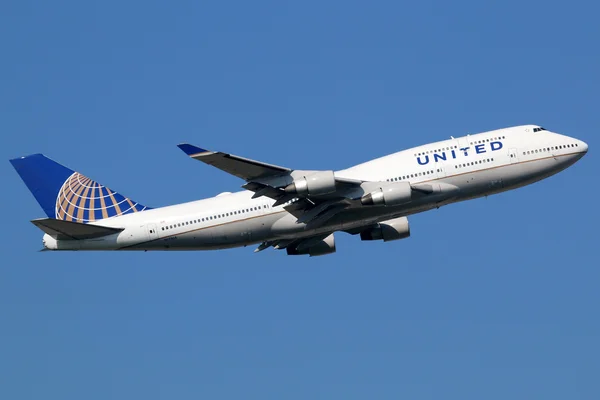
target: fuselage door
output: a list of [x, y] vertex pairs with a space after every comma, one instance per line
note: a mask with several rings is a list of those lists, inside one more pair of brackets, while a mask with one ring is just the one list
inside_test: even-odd
[[512, 149], [509, 149], [509, 156], [511, 164], [514, 164], [519, 162], [518, 157], [518, 153], [517, 149], [514, 148], [510, 148]]
[[446, 174], [445, 169], [446, 165], [442, 163], [438, 163], [436, 164], [435, 165], [436, 170], [436, 174], [438, 178], [442, 178], [446, 177]]
[[158, 238], [158, 234], [157, 229], [155, 224], [148, 224], [146, 227], [148, 235], [149, 240], [153, 240]]
[[471, 140], [469, 136], [468, 136], [457, 139], [456, 141], [458, 145], [458, 149], [456, 149], [456, 154], [460, 157], [466, 156], [465, 155], [465, 153], [470, 155], [473, 151], [473, 145], [471, 145]]

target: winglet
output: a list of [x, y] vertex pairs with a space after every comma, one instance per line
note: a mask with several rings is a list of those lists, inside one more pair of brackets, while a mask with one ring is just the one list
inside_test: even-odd
[[178, 145], [179, 148], [189, 156], [193, 156], [202, 153], [208, 153], [211, 151], [204, 149], [200, 148], [196, 146], [186, 143], [182, 143]]
[[247, 182], [258, 178], [263, 178], [271, 176], [277, 176], [287, 174], [292, 171], [287, 168], [278, 166], [222, 152], [208, 150], [186, 143], [182, 143], [177, 146], [191, 158], [208, 164], [247, 181]]

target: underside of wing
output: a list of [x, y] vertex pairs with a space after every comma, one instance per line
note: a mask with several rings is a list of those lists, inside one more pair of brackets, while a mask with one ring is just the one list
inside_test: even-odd
[[285, 249], [288, 255], [300, 255], [319, 256], [334, 253], [336, 250], [334, 235], [333, 233], [327, 233], [309, 237], [294, 239], [284, 239], [266, 242], [262, 243], [254, 252], [259, 252], [268, 248], [272, 247], [277, 250], [281, 250]]

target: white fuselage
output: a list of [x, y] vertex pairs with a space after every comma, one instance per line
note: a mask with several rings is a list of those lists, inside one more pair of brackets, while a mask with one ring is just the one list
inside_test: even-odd
[[252, 198], [253, 192], [245, 191], [223, 194], [212, 198], [124, 215], [99, 221], [98, 225], [125, 229], [120, 233], [96, 239], [78, 240], [57, 240], [48, 235], [44, 236], [44, 247], [54, 250], [105, 250], [118, 249], [141, 250], [203, 250], [236, 247], [270, 241], [302, 238], [343, 230], [355, 229], [375, 223], [428, 210], [452, 203], [489, 195], [521, 187], [554, 175], [575, 163], [587, 152], [587, 145], [579, 140], [544, 130], [532, 125], [526, 125], [455, 138], [402, 151], [343, 170], [334, 172], [336, 177], [383, 183], [407, 181], [413, 185], [426, 184], [441, 188], [439, 195], [429, 195], [400, 206], [352, 206], [336, 215], [324, 224], [316, 228], [306, 224], [297, 222], [297, 218], [284, 209], [285, 205], [273, 206], [274, 200], [267, 197]]

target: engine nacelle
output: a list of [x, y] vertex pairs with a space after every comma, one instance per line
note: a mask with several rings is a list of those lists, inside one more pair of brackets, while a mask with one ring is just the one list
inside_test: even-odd
[[285, 192], [290, 194], [307, 195], [312, 195], [312, 196], [329, 194], [336, 191], [336, 185], [334, 173], [333, 171], [321, 171], [293, 180], [295, 181], [285, 188]]
[[412, 189], [409, 182], [399, 182], [384, 186], [377, 190], [361, 197], [361, 203], [366, 206], [375, 206], [379, 205], [390, 206], [395, 206], [409, 203], [412, 199]]
[[385, 242], [403, 239], [410, 237], [410, 228], [408, 220], [405, 216], [398, 218], [383, 222], [378, 224], [377, 227], [366, 230], [360, 233], [361, 240], [365, 241], [378, 240], [382, 240]]
[[[310, 257], [330, 254], [336, 252], [336, 250], [334, 234], [332, 233], [324, 239], [308, 245], [303, 246], [302, 241], [297, 247], [287, 247], [287, 255], [309, 255]], [[310, 238], [304, 243], [309, 243]]]

